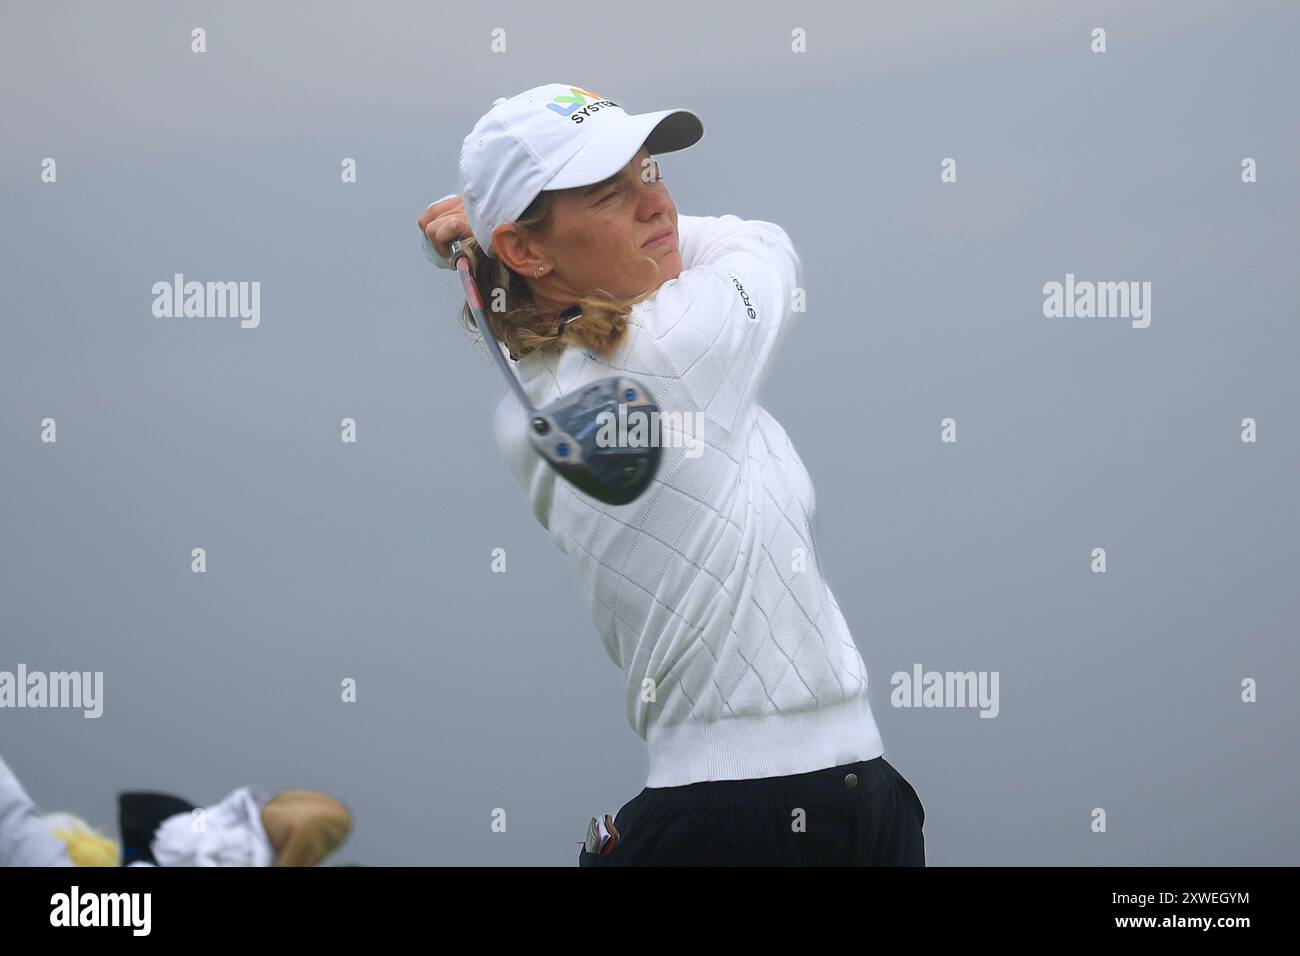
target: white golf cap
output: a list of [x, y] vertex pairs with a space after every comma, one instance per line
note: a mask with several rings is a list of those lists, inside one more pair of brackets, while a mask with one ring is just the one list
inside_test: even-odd
[[591, 185], [618, 173], [644, 145], [652, 154], [681, 150], [697, 142], [703, 136], [703, 124], [695, 113], [682, 108], [630, 115], [618, 104], [584, 88], [555, 83], [532, 88], [511, 98], [499, 98], [463, 141], [459, 166], [463, 201], [469, 225], [481, 249], [493, 255], [492, 238], [497, 226], [515, 222], [540, 192]]

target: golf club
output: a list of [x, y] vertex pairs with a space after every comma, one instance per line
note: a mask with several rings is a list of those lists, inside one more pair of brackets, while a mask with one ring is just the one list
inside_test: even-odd
[[662, 454], [658, 444], [634, 445], [598, 442], [598, 434], [605, 424], [612, 424], [619, 435], [623, 416], [644, 415], [648, 421], [655, 421], [659, 410], [651, 393], [641, 383], [623, 376], [608, 377], [588, 384], [540, 409], [535, 409], [516, 376], [509, 367], [486, 320], [480, 296], [460, 239], [451, 242], [451, 264], [459, 272], [470, 308], [493, 357], [530, 418], [529, 436], [534, 449], [566, 480], [591, 497], [611, 505], [624, 505], [638, 498], [652, 482]]

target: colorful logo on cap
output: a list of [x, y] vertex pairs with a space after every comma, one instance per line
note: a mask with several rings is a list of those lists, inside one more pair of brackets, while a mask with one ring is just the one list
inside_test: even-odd
[[547, 104], [547, 108], [567, 118], [591, 101], [604, 100], [599, 94], [577, 88], [570, 87], [570, 95], [556, 96], [552, 102]]

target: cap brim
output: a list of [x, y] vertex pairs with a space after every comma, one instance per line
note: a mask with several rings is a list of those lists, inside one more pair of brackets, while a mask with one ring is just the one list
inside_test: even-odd
[[651, 113], [627, 115], [626, 119], [611, 126], [594, 137], [565, 164], [542, 191], [581, 187], [597, 183], [617, 173], [633, 158], [643, 145], [654, 155], [685, 149], [703, 137], [703, 125], [697, 114], [685, 109], [671, 109]]

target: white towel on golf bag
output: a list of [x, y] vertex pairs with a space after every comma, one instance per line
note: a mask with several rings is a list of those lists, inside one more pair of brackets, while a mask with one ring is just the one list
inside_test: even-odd
[[244, 787], [234, 791], [217, 804], [201, 811], [176, 814], [164, 820], [154, 835], [151, 851], [161, 867], [201, 866], [237, 867], [244, 866], [270, 866], [274, 856], [272, 847], [261, 820], [261, 807], [266, 801], [264, 795], [254, 787]]
[[42, 819], [39, 811], [7, 764], [0, 757], [0, 867], [21, 866], [73, 866], [65, 845], [52, 834], [50, 826]]

